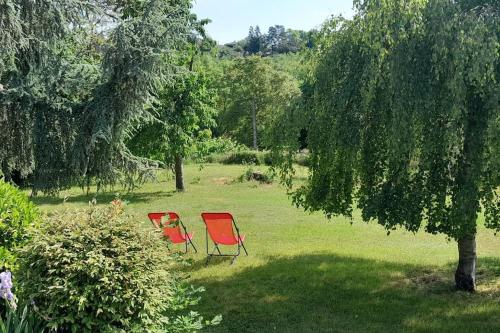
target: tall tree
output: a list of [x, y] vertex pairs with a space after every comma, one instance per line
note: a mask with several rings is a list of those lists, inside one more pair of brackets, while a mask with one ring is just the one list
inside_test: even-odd
[[186, 72], [177, 78], [175, 82], [162, 90], [159, 97], [159, 103], [156, 107], [157, 116], [155, 122], [143, 125], [127, 144], [134, 153], [138, 155], [161, 161], [166, 165], [172, 167], [175, 177], [177, 191], [185, 191], [183, 168], [183, 160], [195, 143], [211, 137], [211, 127], [215, 126], [215, 99], [216, 93], [215, 89], [211, 88], [212, 84], [210, 77], [201, 70]]
[[[329, 217], [340, 214], [351, 216], [355, 205], [360, 208], [365, 221], [376, 220], [390, 232], [400, 226], [415, 233], [422, 228], [431, 234], [443, 233], [458, 242], [459, 260], [455, 276], [458, 289], [475, 290], [475, 278], [477, 218], [480, 211], [484, 212], [487, 227], [500, 232], [500, 147], [498, 139], [500, 120], [499, 94], [500, 66], [500, 8], [497, 1], [479, 0], [413, 0], [381, 1], [356, 1], [358, 12], [352, 21], [338, 20], [328, 30], [327, 38], [319, 39], [318, 62], [312, 84], [313, 93], [298, 117], [288, 120], [308, 124], [308, 142], [311, 153], [310, 174], [307, 184], [294, 192], [294, 202], [312, 211], [322, 210]], [[291, 157], [298, 133], [290, 133], [276, 144], [280, 156]], [[293, 167], [289, 158], [281, 165], [289, 186]]]
[[[24, 0], [3, 0], [7, 15], [0, 15], [0, 27], [7, 27], [3, 38], [6, 42], [0, 53], [1, 62], [0, 79], [3, 88], [0, 94], [0, 109], [3, 114], [0, 133], [11, 133], [7, 142], [0, 150], [0, 160], [5, 175], [14, 170], [33, 175], [33, 189], [51, 193], [85, 179], [95, 178], [98, 184], [105, 185], [122, 181], [130, 185], [147, 170], [149, 161], [134, 157], [123, 143], [136, 124], [151, 118], [147, 105], [152, 103], [159, 85], [172, 79], [175, 67], [172, 58], [175, 49], [186, 41], [190, 6], [189, 0], [111, 1], [75, 1], [45, 0], [35, 2]], [[106, 43], [92, 63], [78, 52], [78, 43], [87, 40], [79, 38], [72, 48], [67, 42], [81, 34], [88, 37], [89, 18], [99, 18], [103, 12], [113, 23], [105, 22], [100, 25]]]
[[142, 126], [140, 128], [128, 145], [138, 155], [157, 159], [172, 167], [175, 175], [176, 189], [181, 192], [185, 190], [183, 167], [184, 158], [195, 142], [211, 137], [210, 129], [215, 126], [215, 101], [216, 91], [212, 88], [213, 83], [209, 74], [205, 72], [202, 66], [195, 66], [196, 61], [202, 53], [210, 51], [214, 47], [214, 42], [206, 34], [204, 27], [209, 21], [205, 20], [199, 20], [193, 14], [190, 18], [190, 31], [188, 42], [178, 52], [176, 61], [180, 68], [179, 76], [171, 83], [161, 89], [157, 103], [153, 106], [157, 115], [153, 121]]
[[275, 70], [267, 60], [257, 56], [236, 59], [228, 69], [224, 79], [226, 83], [225, 96], [225, 110], [221, 117], [221, 125], [224, 131], [229, 132], [238, 137], [242, 143], [249, 145], [258, 150], [261, 145], [259, 134], [264, 134], [265, 130], [287, 105], [296, 96], [300, 94], [297, 81], [286, 73]]
[[251, 26], [249, 29], [249, 33], [247, 37], [246, 43], [244, 47], [246, 54], [252, 55], [257, 54], [262, 51], [263, 45], [263, 37], [260, 31], [260, 29], [258, 25], [254, 28]]

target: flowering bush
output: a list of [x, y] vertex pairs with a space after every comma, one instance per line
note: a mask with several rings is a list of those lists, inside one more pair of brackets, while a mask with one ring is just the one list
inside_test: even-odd
[[62, 331], [81, 332], [113, 332], [117, 331], [136, 332], [193, 332], [212, 322], [204, 322], [196, 312], [182, 313], [187, 307], [197, 303], [200, 290], [184, 285], [175, 271], [176, 260], [169, 256], [165, 244], [157, 233], [144, 231], [125, 217], [123, 204], [119, 200], [104, 208], [91, 207], [87, 210], [69, 211], [52, 216], [45, 224], [42, 232], [35, 235], [33, 239], [19, 254], [19, 270], [18, 279], [23, 299], [34, 299], [42, 317], [46, 319], [49, 328]]
[[2, 299], [6, 300], [11, 303], [15, 308], [15, 304], [14, 295], [12, 292], [12, 276], [10, 271], [7, 271], [0, 273], [0, 299]]
[[31, 333], [44, 333], [44, 322], [37, 317], [31, 309], [34, 307], [31, 304], [26, 306], [21, 310], [17, 308], [16, 300], [12, 290], [13, 286], [12, 281], [12, 275], [10, 271], [0, 272], [0, 333], [18, 333], [22, 332]]

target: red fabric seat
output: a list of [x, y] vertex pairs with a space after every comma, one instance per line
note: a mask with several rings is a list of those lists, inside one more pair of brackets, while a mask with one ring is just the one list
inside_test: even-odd
[[176, 244], [181, 243], [185, 243], [185, 242], [193, 239], [194, 232], [188, 233], [183, 233], [181, 227], [180, 219], [178, 214], [174, 212], [168, 212], [166, 215], [168, 216], [168, 220], [163, 223], [163, 234], [170, 239], [171, 242]]
[[209, 234], [214, 243], [218, 244], [227, 245], [235, 245], [239, 243], [244, 239], [244, 235], [239, 238], [235, 235], [233, 227], [233, 216], [229, 213], [202, 213], [202, 217], [206, 225]]
[[[244, 251], [247, 256], [248, 254], [244, 244], [245, 239], [245, 235], [240, 235], [239, 230], [234, 220], [233, 216], [229, 213], [208, 213], [206, 212], [201, 214], [201, 215], [206, 227], [207, 237], [207, 255], [208, 255], [206, 263], [208, 264], [210, 258], [214, 256], [228, 256], [233, 257], [232, 263], [235, 259], [240, 253], [240, 246]], [[232, 254], [223, 254], [218, 245], [237, 245], [237, 252]], [[214, 249], [210, 254], [208, 250], [208, 235], [216, 247]], [[217, 250], [218, 254], [214, 254], [215, 250]]]

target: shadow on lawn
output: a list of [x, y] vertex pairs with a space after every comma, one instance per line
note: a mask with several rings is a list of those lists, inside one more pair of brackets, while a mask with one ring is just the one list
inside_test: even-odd
[[[263, 266], [247, 268], [225, 280], [217, 281], [209, 279], [194, 281], [205, 286], [207, 290], [202, 300], [201, 311], [207, 315], [221, 313], [224, 319], [221, 326], [214, 328], [213, 332], [439, 332], [500, 332], [500, 290], [498, 286], [500, 263], [499, 258], [480, 258], [478, 285], [496, 283], [495, 288], [473, 294], [453, 291], [453, 277], [454, 265], [442, 268], [431, 268], [323, 254], [298, 256], [291, 258], [272, 258]], [[214, 264], [227, 265], [226, 261]]]
[[[32, 197], [31, 200], [37, 205], [59, 205], [64, 202], [71, 203], [87, 203], [91, 201], [95, 198], [98, 203], [108, 203], [116, 198], [118, 192], [107, 192], [96, 194], [91, 194], [87, 195], [83, 193], [79, 195], [74, 195], [66, 197], [66, 198], [54, 196], [40, 196]], [[155, 192], [133, 192], [124, 194], [120, 193], [120, 198], [125, 201], [129, 201], [133, 203], [148, 202], [148, 201], [160, 198], [172, 197], [177, 192], [173, 191], [159, 191]]]

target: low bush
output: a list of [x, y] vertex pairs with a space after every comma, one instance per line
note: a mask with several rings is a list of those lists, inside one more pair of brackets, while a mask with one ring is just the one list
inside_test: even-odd
[[[239, 151], [226, 154], [215, 154], [208, 157], [206, 161], [210, 163], [232, 164], [253, 165], [263, 165], [272, 166], [274, 161], [271, 153], [267, 151], [241, 150], [243, 151]], [[309, 152], [300, 152], [295, 155], [293, 162], [299, 165], [304, 166], [309, 166]]]
[[293, 162], [299, 165], [308, 167], [310, 163], [309, 158], [310, 156], [308, 151], [301, 151], [301, 152], [295, 155]]
[[273, 183], [274, 179], [274, 174], [269, 170], [265, 172], [257, 171], [259, 170], [256, 171], [251, 167], [246, 170], [244, 174], [240, 175], [239, 177], [235, 179], [236, 182], [255, 181], [257, 181], [261, 183], [269, 184]]
[[35, 225], [37, 220], [37, 211], [35, 207], [24, 193], [15, 187], [5, 182], [0, 179], [0, 266], [11, 267], [15, 264], [16, 259], [15, 252], [15, 248], [21, 246], [29, 240], [29, 229]]
[[244, 150], [241, 151], [223, 155], [219, 155], [213, 158], [212, 162], [217, 162], [223, 164], [231, 164], [254, 165], [272, 165], [272, 158], [270, 153], [265, 151]]
[[248, 151], [243, 151], [232, 153], [228, 155], [225, 156], [221, 161], [222, 164], [234, 164], [261, 165], [262, 163], [261, 154], [260, 156], [259, 152], [246, 150]]
[[194, 332], [209, 324], [215, 324], [217, 320], [206, 323], [196, 312], [183, 313], [189, 306], [197, 303], [200, 290], [183, 284], [179, 275], [175, 273], [176, 259], [167, 253], [165, 243], [156, 232], [143, 230], [123, 215], [123, 204], [116, 200], [109, 207], [99, 208], [92, 205], [89, 209], [59, 213], [50, 217], [44, 225], [43, 232], [38, 233], [19, 253], [19, 268], [17, 278], [23, 298], [33, 300], [46, 320], [49, 328], [66, 332]]
[[264, 153], [263, 157], [263, 161], [265, 165], [269, 166], [273, 165], [273, 163], [272, 154], [269, 152], [265, 152], [267, 153]]
[[246, 149], [244, 146], [228, 138], [219, 137], [200, 141], [193, 146], [188, 154], [188, 159], [195, 162], [207, 162], [212, 163], [215, 156], [220, 155], [236, 152]]

